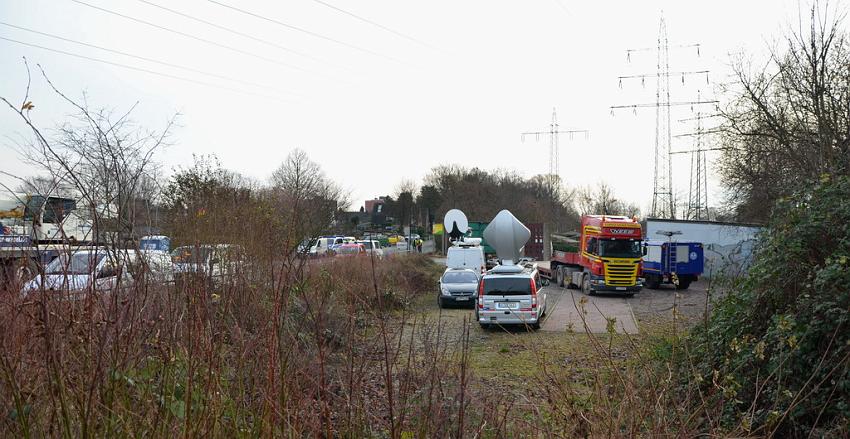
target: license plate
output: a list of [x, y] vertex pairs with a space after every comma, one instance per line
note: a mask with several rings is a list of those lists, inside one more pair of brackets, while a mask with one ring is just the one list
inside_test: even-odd
[[510, 302], [506, 303], [500, 302], [498, 303], [497, 304], [497, 308], [500, 309], [517, 309], [519, 304], [517, 303]]
[[458, 301], [466, 301], [470, 299], [467, 297], [456, 297], [455, 300]]
[[616, 287], [616, 290], [619, 291], [624, 291], [628, 288], [624, 287]]

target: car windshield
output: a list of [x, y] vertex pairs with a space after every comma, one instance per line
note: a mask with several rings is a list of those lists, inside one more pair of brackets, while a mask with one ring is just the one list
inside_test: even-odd
[[173, 251], [171, 255], [174, 263], [201, 263], [206, 262], [213, 249], [209, 247], [203, 247], [185, 246], [183, 247], [179, 247]]
[[513, 277], [501, 278], [496, 277], [484, 279], [484, 295], [503, 295], [507, 296], [514, 295], [531, 295], [531, 279], [524, 277]]
[[70, 256], [63, 255], [51, 262], [45, 269], [45, 274], [71, 274], [75, 275], [84, 274], [91, 274], [97, 265], [105, 256], [105, 253], [76, 253]]
[[604, 240], [600, 241], [599, 249], [601, 257], [630, 258], [637, 258], [641, 257], [641, 245], [639, 241], [627, 240], [620, 239], [618, 240]]
[[474, 273], [465, 271], [463, 272], [449, 272], [444, 274], [442, 281], [444, 283], [477, 283], [478, 277]]

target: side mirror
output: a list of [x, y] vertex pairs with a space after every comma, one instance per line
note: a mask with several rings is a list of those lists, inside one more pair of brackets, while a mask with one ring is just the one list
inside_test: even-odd
[[642, 249], [642, 253], [645, 257], [646, 254], [647, 256], [648, 248], [647, 244], [643, 244]]
[[543, 278], [541, 281], [542, 285], [544, 286], [548, 286], [550, 283], [549, 279]]

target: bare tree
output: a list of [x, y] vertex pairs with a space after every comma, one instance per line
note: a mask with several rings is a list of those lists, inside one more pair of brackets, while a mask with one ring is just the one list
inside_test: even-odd
[[135, 237], [134, 227], [139, 213], [137, 201], [142, 197], [150, 197], [150, 182], [156, 179], [157, 165], [154, 159], [155, 154], [166, 145], [166, 140], [177, 116], [170, 119], [161, 133], [144, 130], [129, 119], [135, 104], [126, 112], [117, 116], [106, 110], [92, 110], [83, 98], [83, 104], [75, 101], [56, 88], [39, 65], [42, 76], [53, 92], [74, 108], [76, 112], [71, 121], [59, 127], [55, 138], [49, 139], [34, 124], [28, 113], [34, 106], [29, 100], [29, 82], [20, 108], [5, 98], [0, 97], [25, 123], [32, 130], [34, 141], [24, 148], [25, 159], [41, 168], [46, 175], [45, 179], [71, 189], [79, 200], [77, 209], [91, 221], [97, 240], [118, 244]]
[[724, 120], [720, 142], [724, 150], [719, 161], [721, 175], [730, 195], [729, 201], [736, 208], [739, 218], [745, 220], [765, 220], [776, 200], [817, 179], [823, 174], [847, 175], [850, 169], [850, 41], [842, 26], [843, 15], [832, 13], [816, 1], [811, 7], [808, 23], [801, 16], [796, 29], [789, 29], [781, 50], [771, 49], [769, 58], [763, 67], [754, 67], [752, 60], [740, 55], [733, 63], [735, 82], [721, 87], [721, 92], [729, 96], [729, 104], [720, 111]]
[[334, 219], [335, 212], [346, 209], [350, 203], [349, 199], [340, 187], [326, 176], [318, 164], [309, 159], [308, 155], [302, 149], [294, 149], [271, 176], [272, 191], [280, 201], [294, 232], [293, 239], [301, 240], [315, 237], [330, 227]]
[[601, 182], [594, 188], [587, 186], [578, 190], [575, 198], [576, 208], [583, 215], [597, 214], [606, 215], [620, 215], [632, 217], [640, 214], [640, 210], [638, 206], [633, 203], [628, 203], [616, 197], [612, 188], [605, 182]]

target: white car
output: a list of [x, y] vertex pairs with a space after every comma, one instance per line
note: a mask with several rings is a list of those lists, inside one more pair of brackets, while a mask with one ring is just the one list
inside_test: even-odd
[[356, 243], [361, 244], [365, 247], [367, 254], [374, 254], [376, 257], [381, 258], [385, 255], [381, 245], [380, 241], [376, 240], [361, 240]]
[[94, 248], [87, 250], [80, 250], [70, 254], [66, 253], [61, 254], [45, 267], [45, 273], [31, 280], [24, 285], [22, 293], [25, 297], [39, 291], [63, 292], [68, 294], [68, 298], [77, 298], [87, 292], [109, 292], [120, 286], [129, 287], [144, 275], [155, 281], [165, 282], [171, 280], [171, 264], [167, 255], [157, 251], [109, 250], [102, 248]]
[[176, 248], [171, 255], [173, 264], [174, 276], [176, 280], [185, 280], [191, 278], [205, 279], [214, 285], [218, 283], [227, 275], [234, 275], [238, 273], [240, 264], [243, 260], [241, 247], [227, 244], [205, 244], [196, 246], [184, 246]]

